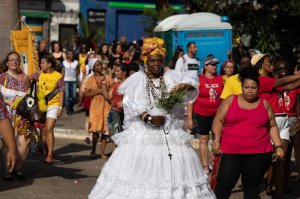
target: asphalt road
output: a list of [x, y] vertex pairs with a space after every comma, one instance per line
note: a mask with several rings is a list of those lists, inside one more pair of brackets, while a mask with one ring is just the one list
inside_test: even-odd
[[[24, 171], [27, 177], [26, 182], [21, 182], [14, 178], [13, 182], [4, 182], [2, 177], [3, 175], [3, 164], [1, 164], [0, 187], [0, 199], [4, 198], [7, 199], [85, 199], [95, 183], [102, 167], [105, 161], [100, 159], [91, 160], [89, 157], [89, 153], [91, 148], [91, 144], [84, 143], [83, 140], [57, 138], [55, 146], [55, 161], [53, 165], [47, 165], [43, 163], [43, 157], [32, 153], [29, 156]], [[300, 183], [291, 183], [291, 187], [297, 192], [296, 195], [286, 195], [286, 199], [300, 198]], [[234, 190], [231, 199], [238, 199], [242, 198], [242, 189], [238, 185]], [[261, 195], [263, 199], [272, 198], [265, 195], [263, 189]], [[111, 145], [109, 144], [107, 148], [107, 152], [111, 151]]]

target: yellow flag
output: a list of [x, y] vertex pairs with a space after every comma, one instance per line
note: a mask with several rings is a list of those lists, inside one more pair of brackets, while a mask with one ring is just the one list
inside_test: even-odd
[[18, 52], [21, 57], [21, 64], [20, 66], [22, 71], [28, 75], [30, 75], [39, 70], [38, 61], [38, 57], [37, 50], [35, 45], [36, 41], [36, 37], [34, 32], [29, 30], [21, 30], [17, 31], [11, 31], [11, 35], [10, 38], [12, 42], [13, 46], [13, 49], [17, 52]]

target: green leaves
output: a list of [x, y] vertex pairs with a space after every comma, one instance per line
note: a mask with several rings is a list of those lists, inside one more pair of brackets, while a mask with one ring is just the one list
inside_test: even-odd
[[168, 97], [164, 98], [160, 98], [158, 101], [158, 104], [160, 107], [168, 112], [170, 112], [174, 106], [178, 103], [182, 103], [184, 99], [185, 93], [187, 91], [177, 91], [179, 92], [170, 93]]

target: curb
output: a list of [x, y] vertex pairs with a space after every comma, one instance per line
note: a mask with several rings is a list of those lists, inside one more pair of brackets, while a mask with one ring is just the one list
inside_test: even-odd
[[[61, 138], [76, 139], [81, 140], [85, 140], [85, 138], [91, 136], [88, 133], [83, 130], [68, 129], [64, 129], [54, 128], [54, 131], [55, 137]], [[194, 149], [198, 149], [199, 147], [199, 139], [195, 138], [191, 140], [190, 143]]]
[[61, 138], [65, 138], [74, 139], [83, 140], [87, 137], [89, 137], [89, 134], [83, 130], [68, 129], [64, 129], [54, 128], [54, 131], [55, 137]]

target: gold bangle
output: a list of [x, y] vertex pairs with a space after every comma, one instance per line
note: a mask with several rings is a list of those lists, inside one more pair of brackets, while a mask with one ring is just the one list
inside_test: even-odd
[[146, 122], [146, 120], [149, 116], [149, 114], [147, 113], [143, 116], [142, 121]]
[[148, 113], [146, 111], [140, 114], [140, 119], [143, 120]]

